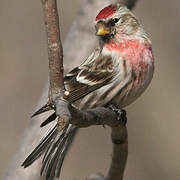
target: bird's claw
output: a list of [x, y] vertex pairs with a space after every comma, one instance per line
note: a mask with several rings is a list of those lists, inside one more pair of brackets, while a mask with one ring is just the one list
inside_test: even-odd
[[125, 126], [127, 122], [127, 118], [126, 114], [127, 116], [126, 110], [122, 109], [119, 109], [116, 105], [112, 104], [107, 106], [109, 107], [108, 108], [110, 109], [117, 114], [119, 122], [120, 120], [121, 122], [124, 126]]

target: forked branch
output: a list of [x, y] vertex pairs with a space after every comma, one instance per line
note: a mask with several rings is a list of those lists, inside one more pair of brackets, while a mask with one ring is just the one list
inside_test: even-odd
[[[70, 108], [67, 102], [63, 100], [64, 93], [63, 76], [63, 61], [62, 46], [60, 38], [59, 22], [57, 9], [56, 5], [56, 0], [46, 0], [42, 1], [44, 12], [45, 21], [47, 34], [48, 44], [49, 67], [50, 69], [50, 78], [49, 97], [50, 103], [56, 106], [56, 114], [60, 116], [59, 122], [65, 121], [65, 125], [70, 122], [70, 123], [74, 124], [78, 127], [87, 127], [91, 125], [97, 125], [102, 124], [100, 125], [108, 124], [112, 129], [112, 136], [113, 148], [112, 163], [106, 180], [121, 180], [123, 177], [128, 152], [127, 131], [126, 127], [121, 124], [117, 123], [117, 116], [113, 116], [111, 110], [103, 108], [104, 109], [95, 109], [83, 111], [78, 110], [74, 108], [70, 105]], [[122, 4], [123, 3], [131, 9], [135, 4], [136, 0], [122, 0]], [[102, 121], [102, 115], [106, 121]], [[107, 122], [108, 116], [111, 117]], [[60, 128], [63, 128], [62, 122]], [[114, 126], [114, 122], [116, 122], [116, 126]]]

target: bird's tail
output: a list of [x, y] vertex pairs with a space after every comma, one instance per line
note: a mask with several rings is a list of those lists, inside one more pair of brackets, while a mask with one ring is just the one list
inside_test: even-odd
[[[45, 171], [46, 173], [46, 179], [49, 180], [53, 180], [56, 175], [57, 179], [59, 177], [63, 161], [68, 150], [75, 135], [77, 131], [77, 128], [72, 125], [70, 125], [65, 129], [63, 131], [59, 132], [57, 128], [57, 123], [53, 128], [49, 130], [47, 134], [43, 137], [39, 144], [25, 160], [21, 165], [25, 168], [29, 166], [43, 154], [44, 154], [44, 157], [42, 161], [41, 176]], [[53, 119], [49, 120], [52, 121], [52, 120]], [[48, 120], [44, 121], [47, 122], [47, 121]]]

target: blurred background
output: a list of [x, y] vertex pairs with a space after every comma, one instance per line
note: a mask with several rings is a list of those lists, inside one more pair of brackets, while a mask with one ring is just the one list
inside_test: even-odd
[[[150, 1], [139, 1], [134, 11], [144, 25], [145, 28], [150, 35], [153, 43], [153, 47], [156, 63], [156, 68], [154, 77], [150, 87], [136, 102], [127, 108], [128, 116], [129, 148], [129, 153], [127, 165], [125, 173], [125, 180], [157, 180], [161, 179], [166, 180], [180, 180], [180, 85], [179, 81], [180, 77], [180, 35], [180, 0], [168, 0], [152, 0]], [[17, 149], [25, 128], [30, 120], [30, 116], [34, 110], [41, 95], [47, 81], [48, 71], [48, 66], [46, 42], [41, 3], [35, 0], [29, 1], [18, 0], [20, 1], [0, 1], [0, 86], [0, 111], [1, 115], [0, 136], [0, 176], [6, 171], [9, 163]], [[94, 172], [100, 172], [106, 175], [111, 158], [111, 150], [110, 132], [109, 128], [95, 127], [80, 130], [64, 164], [61, 177], [65, 180], [84, 179], [88, 175]], [[61, 12], [62, 35], [63, 40], [78, 11], [82, 0], [76, 0], [76, 4], [72, 5], [72, 1], [62, 0], [62, 7]]]

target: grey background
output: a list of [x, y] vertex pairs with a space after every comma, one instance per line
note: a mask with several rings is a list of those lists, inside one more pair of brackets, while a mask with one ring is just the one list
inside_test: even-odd
[[[152, 40], [156, 64], [155, 74], [151, 85], [145, 93], [135, 103], [128, 107], [129, 155], [124, 179], [153, 180], [180, 180], [180, 113], [179, 109], [180, 105], [180, 73], [179, 69], [180, 39], [179, 35], [180, 29], [180, 4], [179, 0], [152, 0], [150, 1], [139, 1], [134, 11], [143, 23]], [[48, 74], [48, 66], [46, 46], [46, 40], [43, 21], [41, 4], [38, 0], [26, 1], [20, 0], [18, 1], [0, 1], [0, 94], [0, 116], [1, 120], [0, 131], [0, 176], [6, 170], [22, 136], [24, 130], [27, 125], [31, 115], [35, 108], [42, 91], [45, 86]], [[97, 127], [82, 129], [78, 135], [68, 156], [65, 161], [62, 171], [62, 179], [69, 180], [77, 178], [82, 179], [93, 172], [101, 172], [106, 174], [111, 157], [111, 144], [109, 135], [110, 131], [109, 128]], [[62, 36], [64, 37], [78, 10], [81, 0], [73, 1], [62, 0], [61, 16], [62, 32]]]

